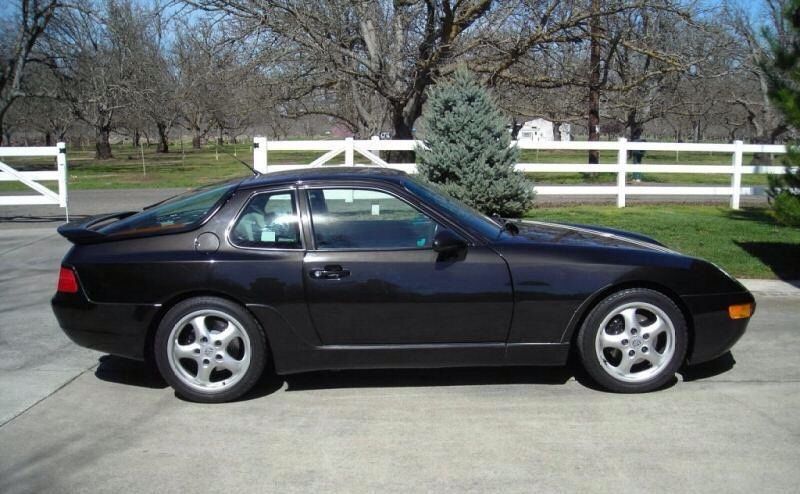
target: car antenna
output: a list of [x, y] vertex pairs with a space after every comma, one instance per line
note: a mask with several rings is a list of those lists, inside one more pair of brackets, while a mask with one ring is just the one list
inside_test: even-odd
[[231, 157], [238, 162], [245, 166], [254, 176], [259, 176], [263, 174], [261, 172], [257, 170], [246, 162], [240, 159], [236, 156], [228, 152], [223, 148], [222, 151], [225, 154]]

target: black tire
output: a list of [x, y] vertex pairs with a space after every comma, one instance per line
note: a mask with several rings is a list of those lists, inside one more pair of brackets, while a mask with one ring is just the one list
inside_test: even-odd
[[[192, 401], [206, 403], [218, 403], [236, 400], [253, 388], [260, 378], [265, 368], [268, 354], [266, 338], [260, 326], [245, 308], [226, 299], [205, 296], [185, 300], [172, 307], [161, 320], [154, 339], [154, 355], [159, 370], [166, 381], [182, 397]], [[213, 372], [220, 372], [222, 376], [215, 382], [209, 382], [208, 389], [197, 389], [203, 385], [199, 383], [187, 383], [192, 380], [182, 371], [191, 371], [191, 359], [179, 360], [176, 356], [170, 357], [171, 335], [176, 331], [172, 344], [177, 346], [179, 335], [189, 333], [188, 344], [194, 344], [194, 330], [191, 324], [182, 330], [175, 327], [185, 318], [206, 311], [210, 312], [213, 324], [225, 328], [222, 324], [232, 324], [227, 319], [234, 322], [233, 326], [241, 336], [233, 341], [238, 346], [244, 363], [244, 355], [247, 355], [247, 362], [238, 373], [231, 373], [229, 380], [234, 381], [227, 385], [224, 377], [226, 370], [215, 366], [214, 355], [209, 353], [210, 367], [215, 367]], [[204, 344], [197, 342], [202, 348], [194, 351], [199, 354], [198, 358], [203, 358], [207, 351], [218, 352], [211, 346], [217, 343], [210, 341]], [[195, 369], [198, 377], [200, 362], [195, 362]], [[208, 334], [211, 340], [215, 334], [213, 327]], [[249, 352], [244, 351], [249, 342]], [[173, 369], [173, 364], [182, 368]], [[226, 347], [224, 351], [228, 352], [230, 347]]]
[[[661, 388], [672, 380], [685, 358], [688, 342], [688, 329], [683, 313], [670, 298], [655, 290], [640, 288], [632, 288], [613, 293], [595, 306], [587, 316], [577, 336], [576, 342], [582, 364], [589, 376], [598, 384], [609, 391], [621, 393], [639, 393], [652, 391]], [[674, 338], [670, 340], [670, 329], [664, 330], [665, 336], [658, 335], [648, 342], [645, 337], [650, 338], [647, 327], [665, 316], [674, 330]], [[620, 338], [619, 347], [606, 346], [603, 342], [607, 334], [609, 338]], [[629, 372], [621, 371], [626, 353], [630, 362], [634, 362]], [[621, 311], [629, 315], [632, 308], [636, 324], [629, 324]], [[662, 357], [656, 366], [645, 357]], [[653, 354], [659, 349], [647, 347], [663, 345], [663, 352]], [[632, 337], [629, 327], [634, 328]], [[660, 316], [655, 309], [661, 310]]]

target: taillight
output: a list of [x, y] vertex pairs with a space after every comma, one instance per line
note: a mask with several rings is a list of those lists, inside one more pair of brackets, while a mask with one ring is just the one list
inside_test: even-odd
[[58, 282], [57, 289], [58, 292], [69, 293], [78, 293], [78, 283], [73, 270], [69, 268], [61, 267], [60, 269]]

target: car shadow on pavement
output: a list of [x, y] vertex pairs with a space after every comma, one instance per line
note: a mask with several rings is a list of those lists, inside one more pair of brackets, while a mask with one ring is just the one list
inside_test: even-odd
[[[540, 367], [527, 366], [414, 369], [381, 369], [320, 371], [280, 376], [268, 370], [252, 390], [238, 401], [246, 401], [270, 395], [284, 388], [290, 392], [330, 389], [457, 386], [467, 386], [521, 384], [563, 385], [573, 378], [581, 385], [593, 390], [604, 391], [585, 372], [574, 357], [564, 366]], [[95, 376], [104, 381], [127, 385], [163, 390], [167, 385], [156, 369], [147, 363], [105, 354], [96, 369]], [[714, 377], [732, 369], [736, 362], [730, 351], [714, 360], [680, 369], [682, 380], [688, 382]], [[679, 381], [676, 377], [660, 389], [671, 388]]]
[[166, 383], [160, 375], [157, 370], [145, 362], [128, 359], [122, 357], [110, 355], [100, 357], [98, 366], [95, 371], [95, 376], [99, 379], [104, 381], [127, 385], [147, 388], [160, 389], [167, 387]]
[[288, 391], [299, 391], [323, 389], [354, 388], [459, 386], [509, 384], [543, 384], [554, 385], [566, 383], [573, 375], [572, 370], [566, 367], [467, 367], [461, 368], [412, 369], [386, 369], [322, 371], [285, 376]]
[[[286, 386], [286, 391], [308, 391], [321, 389], [415, 387], [527, 384], [563, 385], [574, 377], [583, 383], [579, 370], [569, 365], [558, 367], [477, 367], [422, 369], [378, 369], [327, 371], [320, 371], [280, 376], [268, 370], [251, 391], [236, 401], [246, 401], [260, 398], [273, 394]], [[148, 363], [111, 355], [105, 355], [99, 359], [100, 363], [95, 371], [95, 376], [101, 380], [125, 385], [156, 389], [163, 389], [168, 386], [155, 368]], [[589, 388], [594, 386], [589, 382], [584, 382]]]
[[689, 382], [713, 377], [729, 371], [735, 366], [736, 362], [731, 352], [729, 351], [713, 360], [694, 365], [686, 366], [678, 371], [685, 382]]
[[[112, 355], [105, 355], [99, 358], [99, 364], [95, 371], [95, 375], [98, 379], [108, 382], [131, 386], [155, 389], [163, 389], [169, 387], [154, 365], [148, 362], [134, 360]], [[251, 391], [244, 396], [239, 401], [262, 397], [273, 393], [283, 386], [284, 380], [282, 376], [278, 376], [268, 370]], [[184, 398], [176, 394], [179, 399]]]

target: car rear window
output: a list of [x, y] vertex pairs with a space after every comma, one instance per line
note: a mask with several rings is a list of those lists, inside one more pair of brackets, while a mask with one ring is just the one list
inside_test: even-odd
[[198, 225], [208, 218], [229, 195], [238, 182], [233, 183], [228, 182], [224, 184], [214, 184], [179, 195], [145, 209], [138, 213], [100, 228], [98, 232], [107, 235], [150, 234], [171, 232], [188, 230]]

